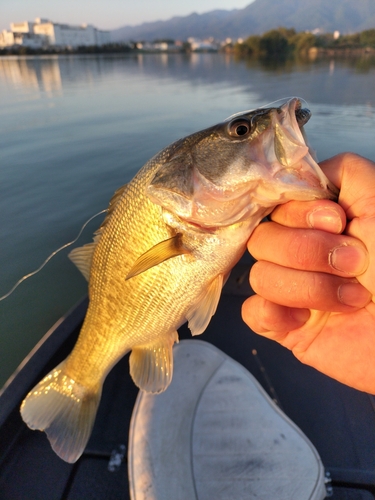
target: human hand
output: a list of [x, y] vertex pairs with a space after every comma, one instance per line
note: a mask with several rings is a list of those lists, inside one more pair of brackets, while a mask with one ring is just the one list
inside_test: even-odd
[[357, 389], [375, 394], [375, 176], [375, 163], [347, 152], [322, 162], [321, 166], [328, 178], [341, 189], [338, 204], [327, 200], [318, 200], [311, 202], [290, 202], [275, 209], [271, 215], [272, 221], [262, 224], [255, 229], [248, 243], [249, 252], [259, 261], [251, 269], [250, 282], [256, 294], [245, 301], [242, 308], [243, 319], [252, 330], [281, 344], [291, 350], [299, 360], [344, 383]]

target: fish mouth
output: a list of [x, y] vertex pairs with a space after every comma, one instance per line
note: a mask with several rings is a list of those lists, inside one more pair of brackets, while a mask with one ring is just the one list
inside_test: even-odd
[[275, 169], [273, 175], [273, 179], [285, 185], [286, 187], [290, 186], [289, 195], [293, 194], [293, 199], [305, 199], [310, 195], [313, 199], [320, 198], [326, 198], [337, 201], [339, 192], [338, 188], [327, 178], [313, 157], [314, 155], [307, 142], [303, 127], [311, 117], [311, 113], [309, 109], [302, 107], [301, 99], [296, 97], [291, 99], [277, 109], [273, 116], [274, 142], [274, 151], [280, 167]]
[[[249, 143], [249, 152], [248, 156], [255, 165], [261, 163], [269, 165], [263, 171], [263, 177], [266, 182], [275, 182], [279, 190], [284, 191], [283, 198], [298, 199], [302, 200], [327, 198], [333, 200], [338, 200], [339, 190], [325, 175], [317, 163], [315, 153], [309, 146], [304, 130], [304, 125], [308, 122], [312, 115], [304, 99], [297, 97], [286, 97], [261, 107], [256, 110], [248, 111], [235, 114], [225, 120], [227, 122], [241, 116], [251, 115], [252, 128], [257, 129], [257, 123], [262, 121], [265, 117], [269, 117], [271, 125], [259, 135], [258, 139]], [[265, 155], [262, 151], [264, 143], [270, 144]]]

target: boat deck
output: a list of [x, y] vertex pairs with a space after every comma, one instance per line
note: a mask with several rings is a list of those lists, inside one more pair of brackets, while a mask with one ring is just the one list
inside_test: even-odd
[[[85, 452], [76, 464], [68, 464], [57, 457], [51, 449], [44, 433], [29, 430], [21, 419], [19, 412], [20, 401], [36, 382], [63, 359], [73, 347], [86, 311], [87, 300], [85, 300], [52, 329], [5, 389], [0, 397], [0, 499], [5, 500], [36, 500], [129, 499], [126, 451], [130, 418], [138, 391], [129, 376], [128, 356], [122, 359], [108, 375], [93, 432]], [[207, 330], [200, 338], [213, 344], [247, 368], [282, 409], [302, 430], [315, 446], [331, 479], [332, 500], [375, 500], [375, 398], [345, 386], [298, 362], [288, 350], [251, 332], [241, 320], [241, 303], [251, 292], [248, 282], [249, 256], [236, 266], [226, 285], [218, 309]], [[191, 338], [189, 330], [185, 326], [180, 329], [180, 338]], [[120, 464], [116, 464], [113, 453], [124, 457]]]

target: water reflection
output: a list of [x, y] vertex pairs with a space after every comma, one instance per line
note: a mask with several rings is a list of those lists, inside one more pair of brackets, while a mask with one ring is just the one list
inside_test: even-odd
[[[367, 101], [375, 106], [375, 57], [369, 54], [358, 57], [336, 58], [326, 58], [315, 55], [310, 56], [280, 59], [258, 58], [239, 59], [228, 54], [210, 54], [194, 53], [192, 54], [166, 54], [114, 55], [30, 57], [7, 57], [0, 58], [0, 85], [9, 88], [20, 86], [50, 96], [59, 95], [64, 88], [77, 82], [92, 86], [103, 80], [125, 77], [130, 74], [142, 74], [146, 77], [166, 78], [208, 85], [219, 84], [242, 86], [260, 94], [263, 98], [263, 102], [268, 102], [285, 95], [297, 94], [301, 95], [311, 102], [343, 103], [364, 104], [362, 96], [367, 96]], [[290, 81], [284, 76], [293, 73], [295, 82], [295, 75], [308, 74], [309, 82], [303, 82], [304, 86], [296, 92], [291, 88]], [[279, 94], [275, 95], [274, 84], [270, 95], [265, 78], [273, 82], [275, 78], [279, 78]], [[325, 81], [323, 75], [329, 76], [331, 81]], [[337, 92], [332, 92], [332, 84], [336, 87]], [[364, 74], [369, 78], [360, 78]], [[327, 84], [330, 90], [326, 93]]]
[[331, 60], [329, 64], [329, 74], [332, 75], [334, 74], [335, 65], [335, 61], [333, 60]]
[[8, 86], [21, 86], [45, 92], [50, 95], [61, 93], [62, 85], [60, 67], [58, 58], [38, 59], [14, 58], [0, 58], [0, 82]]

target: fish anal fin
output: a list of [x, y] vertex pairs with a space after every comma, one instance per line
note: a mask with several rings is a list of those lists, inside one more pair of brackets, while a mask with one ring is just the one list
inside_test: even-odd
[[26, 424], [32, 429], [44, 430], [53, 449], [58, 456], [67, 462], [72, 463], [76, 462], [83, 452], [90, 436], [94, 423], [97, 410], [101, 395], [101, 386], [90, 390], [71, 379], [64, 372], [64, 361], [47, 375], [26, 397], [21, 406], [21, 415]]
[[193, 336], [203, 333], [207, 327], [213, 315], [215, 314], [222, 290], [224, 277], [221, 273], [212, 281], [208, 287], [202, 294], [196, 304], [190, 309], [186, 315], [186, 319], [188, 320], [188, 326]]
[[169, 338], [163, 342], [133, 348], [129, 359], [130, 367], [130, 373], [135, 384], [142, 390], [153, 393], [159, 393], [164, 391], [171, 382], [173, 373], [173, 353], [172, 348], [175, 341], [179, 342], [177, 332], [173, 332]]
[[85, 245], [74, 249], [68, 254], [69, 259], [74, 263], [81, 272], [88, 282], [89, 279], [92, 262], [94, 252], [100, 237], [99, 235], [94, 236], [94, 242]]
[[182, 242], [182, 234], [178, 233], [173, 237], [163, 241], [157, 244], [140, 256], [133, 265], [125, 279], [127, 280], [152, 268], [173, 257], [185, 254], [190, 254], [189, 250], [185, 249]]

